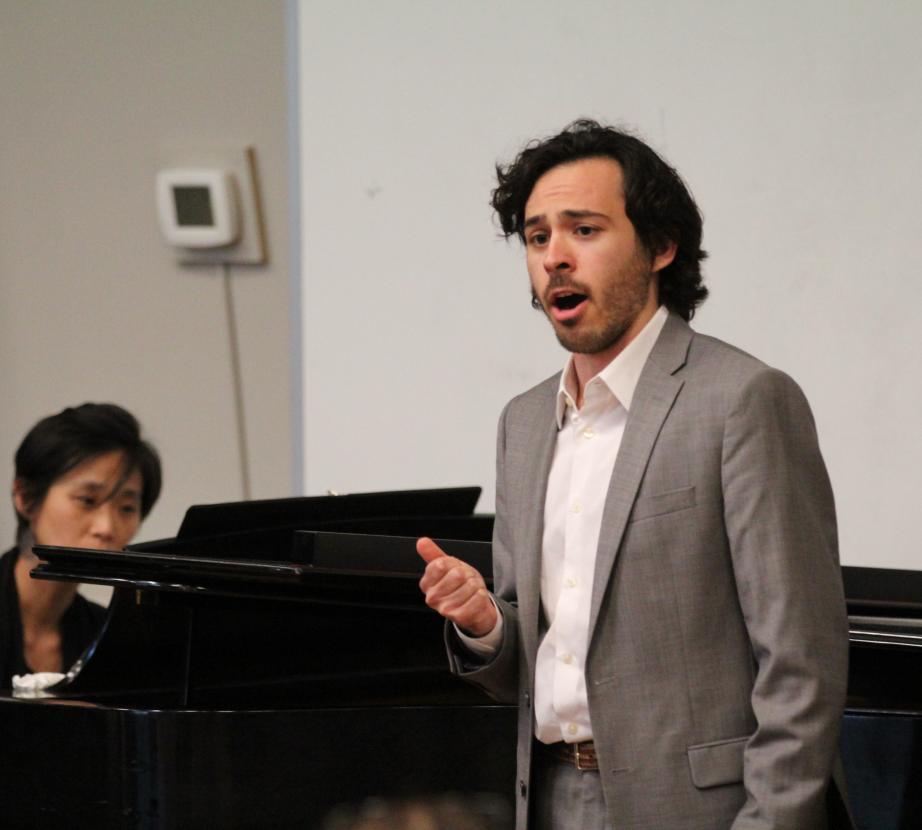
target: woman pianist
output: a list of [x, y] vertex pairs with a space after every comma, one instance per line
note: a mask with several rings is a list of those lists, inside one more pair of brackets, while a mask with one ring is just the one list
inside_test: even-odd
[[41, 672], [66, 672], [99, 631], [106, 609], [78, 594], [76, 583], [33, 580], [29, 573], [39, 561], [32, 551], [33, 544], [120, 550], [130, 541], [158, 498], [161, 485], [161, 467], [157, 452], [141, 435], [137, 419], [117, 405], [87, 403], [42, 419], [29, 431], [16, 452], [12, 497], [18, 523], [16, 546], [0, 558], [0, 688], [10, 688], [12, 676]]

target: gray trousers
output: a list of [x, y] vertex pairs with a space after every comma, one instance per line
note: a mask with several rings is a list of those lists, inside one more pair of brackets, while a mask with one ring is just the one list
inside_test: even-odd
[[533, 757], [533, 781], [530, 789], [532, 800], [530, 810], [532, 830], [612, 830], [602, 791], [599, 773], [595, 771], [579, 771], [575, 766], [552, 759], [536, 746]]

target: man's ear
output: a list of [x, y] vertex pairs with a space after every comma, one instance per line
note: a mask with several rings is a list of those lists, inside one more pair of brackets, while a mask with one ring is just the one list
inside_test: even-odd
[[656, 274], [673, 262], [677, 251], [677, 246], [675, 242], [669, 240], [662, 250], [653, 257], [651, 270]]

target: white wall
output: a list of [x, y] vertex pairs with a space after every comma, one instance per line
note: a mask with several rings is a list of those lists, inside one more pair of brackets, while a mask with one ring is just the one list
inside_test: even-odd
[[706, 276], [713, 294], [696, 319], [696, 328], [734, 342], [798, 378], [813, 404], [839, 507], [843, 562], [910, 568], [922, 567], [922, 531], [913, 514], [922, 488], [922, 445], [917, 436], [922, 387], [915, 364], [922, 340], [915, 316], [922, 299], [917, 263], [922, 259], [921, 165], [918, 144], [922, 119], [922, 7], [916, 2], [621, 2], [372, 2], [324, 3], [300, 0], [304, 478], [307, 492], [475, 483], [487, 487], [482, 509], [491, 510], [494, 421], [504, 400], [561, 367], [564, 357], [541, 319], [528, 306], [527, 278], [516, 245], [498, 241], [487, 206], [494, 160], [508, 160], [526, 139], [554, 132], [583, 114], [635, 127], [681, 171], [705, 213]]
[[[255, 497], [291, 495], [292, 475], [287, 182], [285, 4], [280, 0], [159, 0], [155, 3], [115, 0], [32, 0], [0, 3], [0, 399], [0, 455], [12, 480], [12, 454], [27, 429], [41, 416], [85, 400], [112, 400], [134, 411], [161, 452], [165, 469], [164, 495], [138, 536], [145, 539], [174, 535], [187, 505], [242, 498], [222, 283], [217, 269], [189, 270], [179, 267], [157, 229], [153, 190], [154, 173], [170, 147], [250, 144], [256, 148], [269, 238], [270, 265], [239, 272], [234, 276], [253, 490]], [[12, 545], [15, 524], [11, 507], [1, 507], [0, 539]]]

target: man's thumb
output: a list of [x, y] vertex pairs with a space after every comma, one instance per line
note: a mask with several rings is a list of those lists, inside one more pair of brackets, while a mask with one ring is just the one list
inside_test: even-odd
[[446, 556], [445, 552], [430, 538], [424, 537], [417, 540], [416, 547], [417, 551], [420, 556], [427, 564], [440, 557]]

